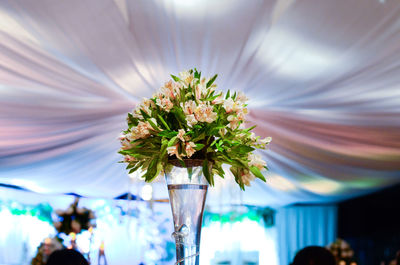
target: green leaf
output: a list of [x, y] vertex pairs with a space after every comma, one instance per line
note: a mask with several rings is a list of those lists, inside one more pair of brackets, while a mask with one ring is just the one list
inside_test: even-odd
[[[174, 106], [171, 110], [170, 112], [175, 115], [176, 119], [181, 123], [186, 124], [186, 119], [185, 115], [183, 111], [180, 107]], [[182, 126], [181, 127], [182, 129]]]
[[265, 178], [257, 167], [253, 166], [252, 167], [251, 165], [250, 170], [254, 175], [255, 176], [265, 182], [266, 182], [266, 179]]
[[170, 147], [176, 144], [177, 140], [177, 136], [174, 136], [174, 137], [170, 139], [168, 143], [168, 147]]
[[245, 145], [237, 145], [239, 146], [234, 146], [232, 149], [233, 152], [236, 152], [241, 154], [245, 154], [250, 152], [254, 150], [255, 150], [255, 148]]
[[148, 121], [154, 130], [159, 131], [160, 131], [160, 127], [159, 129], [156, 124], [153, 124], [155, 123], [151, 121], [151, 119], [146, 120]]
[[203, 163], [203, 169], [202, 167], [203, 173], [208, 182], [211, 186], [214, 186], [214, 183], [213, 178], [210, 173], [209, 168], [208, 159], [205, 159]]
[[162, 116], [158, 114], [159, 115], [157, 115], [160, 120], [163, 124], [167, 130], [170, 130], [170, 128], [162, 117]]
[[204, 132], [202, 133], [196, 137], [191, 140], [192, 142], [196, 142], [204, 139], [205, 137], [205, 133]]
[[203, 144], [196, 144], [195, 150], [199, 151], [199, 150], [203, 149], [205, 145]]
[[134, 117], [133, 116], [131, 113], [128, 113], [128, 118], [130, 122], [133, 126], [137, 126], [138, 124], [138, 119]]
[[229, 89], [226, 95], [225, 99], [228, 99], [230, 96], [230, 91]]
[[157, 158], [153, 158], [150, 163], [146, 173], [145, 176], [145, 180], [146, 182], [150, 182], [156, 177], [157, 169], [158, 160]]
[[247, 128], [242, 131], [247, 132], [248, 132], [254, 129], [255, 127], [256, 129], [256, 125], [253, 126], [248, 128]]
[[171, 74], [171, 76], [173, 79], [173, 80], [177, 82], [180, 81], [180, 77], [179, 79], [178, 77]]
[[200, 74], [197, 70], [195, 67], [194, 78], [200, 79]]
[[159, 132], [157, 135], [162, 137], [171, 138], [177, 135], [179, 133], [175, 131], [164, 130], [164, 131]]
[[162, 139], [162, 144], [160, 150], [160, 160], [162, 160], [162, 159], [165, 155], [167, 153], [167, 149], [169, 141], [165, 140], [167, 139]]
[[144, 119], [146, 119], [146, 120], [151, 118], [148, 114], [141, 109], [140, 108], [140, 113], [141, 113]]
[[213, 83], [216, 79], [218, 75], [217, 73], [216, 75], [215, 75], [207, 82], [206, 87], [207, 88], [209, 88]]
[[216, 96], [206, 97], [208, 98], [201, 100], [204, 101], [212, 101], [218, 97], [220, 95], [214, 95]]

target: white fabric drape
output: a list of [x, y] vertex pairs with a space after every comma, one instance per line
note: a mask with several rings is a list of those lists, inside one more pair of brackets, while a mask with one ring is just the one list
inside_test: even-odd
[[88, 196], [113, 197], [127, 191], [128, 179], [123, 165], [116, 162], [122, 158], [117, 153], [119, 132], [125, 128], [125, 116], [142, 97], [148, 97], [168, 79], [168, 74], [195, 67], [208, 76], [219, 73], [218, 84], [222, 90], [232, 89], [245, 92], [250, 99], [250, 122], [259, 125], [255, 132], [263, 137], [272, 136], [271, 150], [262, 153], [270, 168], [268, 184], [258, 182], [244, 194], [243, 201], [262, 205], [307, 202], [332, 201], [363, 193], [399, 182], [400, 144], [400, 15], [400, 3], [396, 1], [359, 0], [341, 1], [257, 1], [223, 0], [219, 1], [145, 0], [86, 0], [50, 1], [5, 0], [0, 2], [0, 182], [21, 186], [43, 193], [60, 193], [73, 192]]

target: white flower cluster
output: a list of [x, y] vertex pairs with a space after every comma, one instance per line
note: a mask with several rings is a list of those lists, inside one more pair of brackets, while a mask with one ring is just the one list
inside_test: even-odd
[[175, 145], [167, 148], [167, 151], [169, 155], [177, 155], [175, 156], [179, 159], [181, 159], [186, 156], [189, 158], [197, 151], [194, 149], [196, 146], [196, 144], [194, 142], [190, 141], [189, 142], [190, 138], [189, 136], [185, 136], [185, 132], [183, 129], [179, 129], [177, 137], [183, 144], [184, 142], [185, 149], [185, 153], [179, 153], [179, 148], [180, 144], [178, 143]]

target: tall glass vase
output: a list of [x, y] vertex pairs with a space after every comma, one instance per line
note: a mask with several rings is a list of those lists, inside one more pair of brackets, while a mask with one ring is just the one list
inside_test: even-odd
[[167, 183], [174, 224], [174, 231], [172, 235], [175, 239], [176, 247], [176, 261], [175, 265], [199, 265], [200, 238], [203, 214], [208, 184], [202, 173], [201, 160], [190, 164], [185, 161], [187, 167], [174, 166], [171, 171], [165, 174]]

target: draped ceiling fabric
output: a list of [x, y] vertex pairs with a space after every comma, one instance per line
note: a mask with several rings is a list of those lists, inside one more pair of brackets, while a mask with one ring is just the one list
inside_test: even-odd
[[123, 164], [116, 163], [120, 161], [118, 135], [125, 127], [125, 115], [144, 97], [149, 97], [169, 78], [169, 74], [196, 67], [208, 76], [218, 73], [217, 83], [222, 90], [232, 89], [245, 92], [250, 99], [250, 122], [258, 125], [256, 133], [264, 137], [273, 136], [270, 150], [261, 153], [269, 164], [268, 183], [256, 182], [243, 195], [243, 202], [262, 205], [278, 204], [283, 205], [298, 202], [329, 202], [365, 193], [400, 182], [400, 2], [392, 0], [304, 1], [176, 0], [84, 0], [52, 1], [2, 0], [0, 7], [0, 183], [21, 186], [38, 192], [54, 194], [72, 192], [93, 197], [114, 197], [126, 192], [129, 180]]

